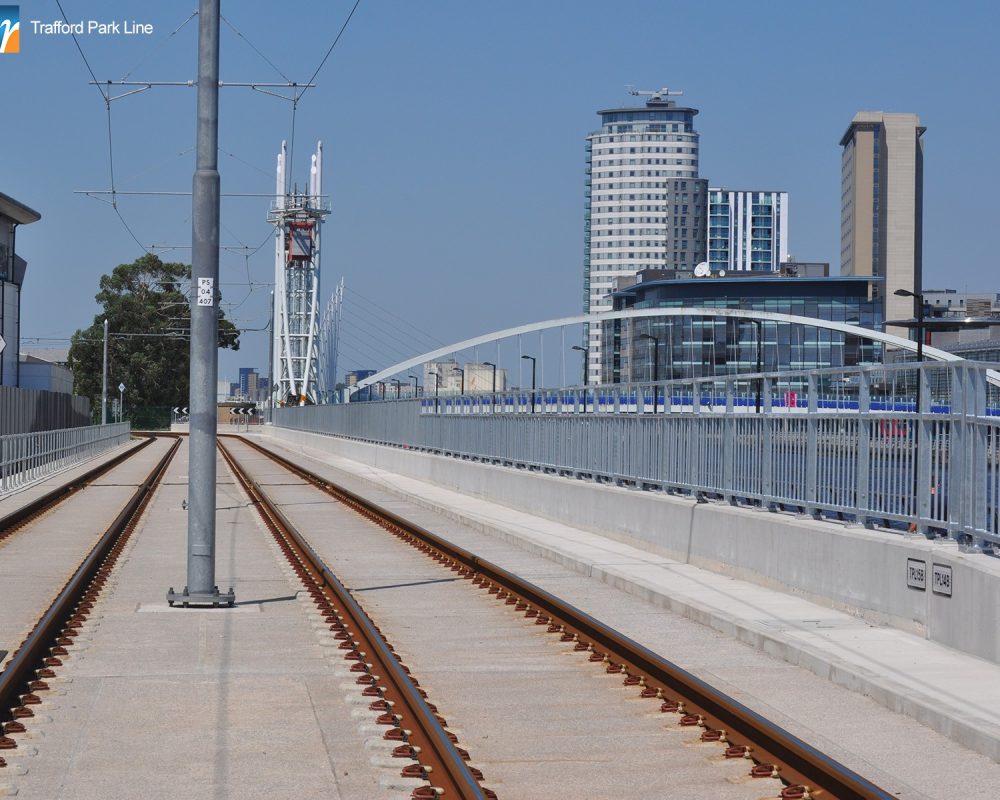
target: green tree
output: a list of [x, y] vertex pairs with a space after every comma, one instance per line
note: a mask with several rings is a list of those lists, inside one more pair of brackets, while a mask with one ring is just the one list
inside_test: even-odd
[[[117, 266], [110, 275], [102, 275], [96, 299], [103, 308], [89, 328], [79, 330], [72, 336], [68, 363], [73, 372], [75, 393], [89, 398], [99, 421], [102, 382], [103, 320], [109, 319], [108, 380], [109, 401], [116, 396], [119, 383], [126, 385], [126, 408], [187, 406], [189, 393], [190, 302], [187, 295], [191, 277], [191, 267], [185, 264], [164, 262], [155, 255], [147, 254], [132, 263]], [[219, 309], [219, 347], [239, 350], [239, 331]], [[139, 425], [139, 419], [133, 417], [133, 424]]]

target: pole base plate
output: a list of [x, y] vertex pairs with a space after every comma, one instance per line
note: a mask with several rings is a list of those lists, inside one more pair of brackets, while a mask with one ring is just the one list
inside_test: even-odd
[[166, 595], [168, 605], [172, 607], [177, 603], [185, 608], [190, 606], [233, 607], [235, 603], [235, 595], [232, 587], [225, 593], [220, 592], [216, 585], [211, 592], [190, 592], [186, 586], [181, 594], [176, 592], [171, 586]]

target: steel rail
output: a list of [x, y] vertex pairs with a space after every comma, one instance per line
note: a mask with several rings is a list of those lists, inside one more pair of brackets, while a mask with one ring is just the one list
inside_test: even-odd
[[565, 601], [506, 570], [447, 541], [420, 526], [246, 438], [238, 437], [244, 443], [349, 505], [388, 530], [418, 543], [418, 549], [437, 551], [436, 559], [467, 577], [538, 621], [550, 622], [549, 631], [562, 633], [563, 641], [575, 641], [577, 649], [590, 651], [592, 661], [603, 661], [608, 672], [622, 675], [626, 685], [640, 686], [644, 697], [660, 699], [662, 711], [681, 713], [681, 724], [704, 728], [702, 740], [728, 743], [727, 756], [752, 759], [757, 765], [751, 774], [778, 776], [789, 784], [782, 797], [806, 797], [817, 800], [891, 800], [892, 795], [736, 700], [673, 663]]
[[[407, 777], [425, 777], [434, 787], [422, 787], [448, 798], [468, 798], [472, 800], [487, 800], [495, 794], [481, 787], [451, 738], [380, 632], [350, 592], [327, 566], [298, 530], [267, 496], [260, 485], [240, 466], [232, 452], [224, 445], [222, 438], [239, 438], [220, 434], [217, 444], [226, 462], [274, 535], [286, 543], [293, 557], [305, 568], [310, 583], [323, 594], [356, 639], [353, 643], [360, 663], [367, 667], [367, 673], [381, 683], [380, 697], [387, 702], [391, 714], [395, 716], [396, 736], [410, 747], [397, 753], [417, 759], [422, 769], [415, 775], [411, 772]], [[438, 794], [421, 794], [418, 788], [412, 797], [434, 797]]]
[[16, 718], [33, 716], [26, 706], [40, 701], [32, 692], [48, 689], [43, 681], [35, 678], [52, 677], [50, 667], [62, 665], [59, 656], [67, 657], [68, 630], [83, 623], [93, 606], [86, 597], [96, 597], [97, 592], [91, 586], [96, 583], [103, 586], [102, 575], [107, 575], [117, 555], [115, 549], [131, 531], [151, 497], [165, 470], [180, 444], [179, 436], [173, 445], [138, 487], [130, 499], [57, 596], [0, 675], [0, 749], [16, 748], [16, 742], [7, 738], [2, 734], [23, 731], [23, 726]]
[[66, 499], [89, 483], [112, 469], [150, 444], [151, 438], [143, 441], [136, 447], [117, 455], [107, 462], [92, 468], [68, 483], [60, 486], [44, 494], [22, 507], [0, 518], [0, 541], [1, 541], [33, 518]]

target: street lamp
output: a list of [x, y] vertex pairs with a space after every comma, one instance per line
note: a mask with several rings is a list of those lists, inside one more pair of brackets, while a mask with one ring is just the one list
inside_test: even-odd
[[[752, 319], [748, 321], [755, 327], [756, 333], [756, 372], [759, 374], [763, 369], [763, 352], [762, 329], [762, 320]], [[761, 396], [762, 390], [762, 378], [758, 377], [756, 380], [755, 407], [756, 413], [760, 413], [762, 400]]]
[[588, 353], [587, 348], [577, 345], [573, 345], [570, 349], [582, 352], [583, 354], [582, 381], [582, 385], [586, 387], [587, 381]]
[[414, 395], [415, 399], [418, 395], [419, 391], [418, 377], [414, 375], [410, 374], [408, 378], [412, 379], [414, 383]]
[[439, 413], [439, 385], [440, 381], [439, 368], [435, 365], [434, 371], [433, 373], [435, 381], [435, 413]]
[[397, 379], [392, 379], [390, 382], [395, 384], [396, 388], [396, 398], [400, 400], [401, 392], [401, 381]]
[[496, 391], [496, 374], [497, 368], [495, 364], [491, 362], [483, 362], [484, 365], [492, 368], [492, 392], [495, 393]]
[[531, 410], [531, 414], [535, 413], [535, 399], [536, 377], [536, 358], [528, 355], [522, 355], [521, 358], [532, 362], [532, 377]]
[[658, 368], [658, 358], [659, 338], [648, 333], [642, 333], [635, 337], [636, 341], [645, 339], [653, 342], [654, 351], [653, 358], [653, 366], [652, 370], [654, 387], [654, 414], [658, 412], [658, 390], [656, 385], [659, 377]]
[[497, 368], [495, 364], [491, 362], [483, 362], [483, 365], [492, 367], [491, 411], [495, 413], [496, 407], [496, 372]]
[[464, 377], [464, 369], [456, 367], [452, 367], [453, 371], [460, 373], [461, 377], [460, 388], [460, 395], [464, 395], [465, 386]]
[[[898, 289], [894, 291], [894, 295], [904, 297], [912, 297], [914, 301], [915, 315], [917, 323], [917, 331], [918, 335], [917, 346], [917, 362], [923, 361], [923, 346], [925, 337], [924, 328], [924, 316], [925, 308], [924, 297], [922, 293], [916, 293], [906, 289]], [[919, 380], [918, 382], [918, 403], [919, 405]]]

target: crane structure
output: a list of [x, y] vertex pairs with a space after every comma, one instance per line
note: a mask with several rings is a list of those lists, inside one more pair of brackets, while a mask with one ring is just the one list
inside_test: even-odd
[[319, 310], [320, 282], [320, 228], [330, 209], [322, 194], [322, 142], [318, 142], [316, 152], [312, 155], [308, 191], [300, 193], [297, 186], [289, 190], [286, 183], [287, 147], [283, 140], [277, 159], [276, 197], [267, 219], [275, 226], [275, 274], [273, 304], [273, 356], [271, 382], [274, 402], [278, 406], [318, 404], [324, 401], [327, 387], [320, 385], [326, 371], [321, 369]]

